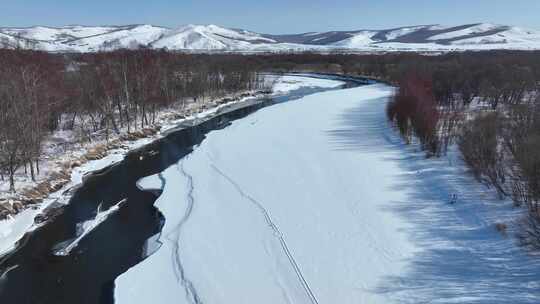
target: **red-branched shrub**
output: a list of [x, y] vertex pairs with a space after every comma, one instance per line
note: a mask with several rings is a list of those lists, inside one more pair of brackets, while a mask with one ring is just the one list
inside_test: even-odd
[[393, 100], [388, 104], [387, 111], [388, 118], [396, 124], [401, 134], [407, 142], [411, 142], [412, 136], [416, 136], [421, 142], [423, 149], [433, 154], [439, 154], [439, 140], [437, 134], [437, 128], [440, 117], [433, 92], [433, 86], [431, 78], [420, 75], [417, 73], [410, 73], [399, 82], [399, 89]]

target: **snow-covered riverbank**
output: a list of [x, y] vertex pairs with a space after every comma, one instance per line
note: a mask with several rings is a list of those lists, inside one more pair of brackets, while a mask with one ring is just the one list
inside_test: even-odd
[[[166, 132], [187, 121], [196, 121], [216, 114], [220, 111], [232, 105], [239, 105], [248, 100], [253, 99], [253, 97], [248, 97], [230, 102], [194, 115], [184, 119], [166, 120], [160, 122], [161, 126], [161, 131], [154, 135], [146, 138], [122, 143], [122, 147], [108, 151], [108, 155], [98, 160], [90, 161], [79, 167], [74, 168], [71, 174], [70, 181], [58, 191], [53, 193], [40, 204], [25, 210], [20, 213], [5, 220], [0, 220], [0, 256], [14, 249], [18, 241], [28, 232], [30, 232], [39, 227], [39, 224], [35, 224], [35, 218], [44, 212], [46, 208], [55, 203], [64, 204], [68, 204], [71, 194], [68, 190], [76, 187], [82, 183], [83, 176], [94, 171], [100, 170], [109, 166], [122, 160], [128, 151], [141, 147], [163, 136]], [[274, 96], [285, 95], [302, 87], [311, 88], [335, 88], [343, 83], [339, 81], [328, 81], [314, 78], [298, 76], [285, 76], [278, 79], [274, 86]]]
[[[498, 201], [469, 175], [455, 153], [449, 159], [427, 160], [423, 155], [404, 145], [387, 123], [384, 110], [392, 89], [381, 84], [309, 95], [296, 101], [263, 109], [221, 130], [214, 131], [189, 155], [160, 174], [142, 179], [138, 184], [144, 189], [164, 189], [156, 205], [165, 216], [166, 222], [159, 239], [151, 241], [161, 246], [154, 254], [116, 280], [115, 298], [118, 303], [361, 303], [537, 303], [540, 298], [538, 275], [540, 264], [515, 244], [512, 237], [507, 237], [496, 231], [495, 224], [515, 217], [519, 210], [512, 211], [510, 205]], [[456, 205], [448, 202], [454, 193], [459, 197]]]

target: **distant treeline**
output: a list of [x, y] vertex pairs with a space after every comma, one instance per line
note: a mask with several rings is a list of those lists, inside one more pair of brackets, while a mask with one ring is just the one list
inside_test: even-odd
[[122, 129], [129, 131], [154, 123], [157, 111], [174, 103], [198, 102], [210, 98], [218, 98], [228, 94], [261, 89], [264, 85], [258, 69], [247, 57], [238, 55], [188, 55], [149, 50], [122, 50], [113, 52], [89, 54], [50, 54], [42, 52], [18, 50], [0, 50], [0, 172], [2, 180], [6, 176], [10, 179], [11, 189], [15, 191], [14, 174], [22, 166], [27, 167], [33, 179], [39, 171], [39, 160], [42, 153], [42, 142], [47, 134], [61, 128], [73, 129], [76, 125], [89, 141], [92, 134], [99, 131], [107, 135]]

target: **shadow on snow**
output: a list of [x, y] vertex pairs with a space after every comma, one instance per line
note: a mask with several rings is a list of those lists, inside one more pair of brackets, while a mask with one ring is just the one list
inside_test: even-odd
[[[516, 222], [524, 209], [514, 208], [510, 202], [497, 199], [495, 192], [478, 183], [467, 171], [456, 149], [449, 151], [449, 155], [438, 159], [426, 159], [424, 154], [412, 145], [407, 147], [389, 125], [385, 115], [386, 97], [367, 101], [353, 107], [337, 118], [340, 128], [326, 131], [334, 149], [380, 154], [383, 159], [398, 163], [399, 169], [398, 184], [393, 185], [394, 189], [406, 190], [407, 201], [391, 201], [384, 208], [399, 215], [411, 224], [405, 232], [419, 250], [409, 262], [406, 270], [402, 275], [389, 277], [382, 281], [374, 292], [388, 295], [403, 303], [538, 303], [540, 299], [540, 258], [530, 255], [522, 248], [517, 245], [513, 236], [517, 228]], [[508, 237], [496, 231], [495, 223], [509, 223]], [[458, 198], [455, 204], [449, 203], [454, 193]]]

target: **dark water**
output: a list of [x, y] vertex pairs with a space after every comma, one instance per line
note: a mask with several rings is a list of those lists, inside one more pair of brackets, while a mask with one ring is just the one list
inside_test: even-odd
[[[130, 152], [122, 162], [101, 171], [89, 179], [76, 191], [67, 206], [47, 224], [27, 236], [18, 250], [0, 259], [0, 276], [8, 270], [7, 274], [0, 278], [0, 304], [55, 304], [114, 303], [114, 280], [130, 268], [144, 260], [146, 240], [159, 233], [165, 219], [153, 205], [159, 193], [142, 192], [136, 187], [136, 183], [140, 178], [158, 173], [177, 162], [203, 140], [208, 132], [225, 127], [233, 120], [242, 118], [263, 107], [276, 103], [288, 101], [326, 90], [314, 88], [303, 88], [287, 95], [266, 100], [262, 103], [224, 113], [195, 126], [185, 127], [170, 133], [165, 137], [137, 150]], [[94, 218], [99, 205], [106, 209], [125, 199], [126, 200], [118, 212], [113, 214], [79, 242], [78, 246], [67, 256], [54, 255], [55, 249], [59, 243], [77, 238], [77, 224]], [[342, 88], [359, 86], [370, 82], [365, 80], [350, 78], [337, 78], [348, 81]], [[332, 75], [313, 75], [318, 78], [337, 79]]]

